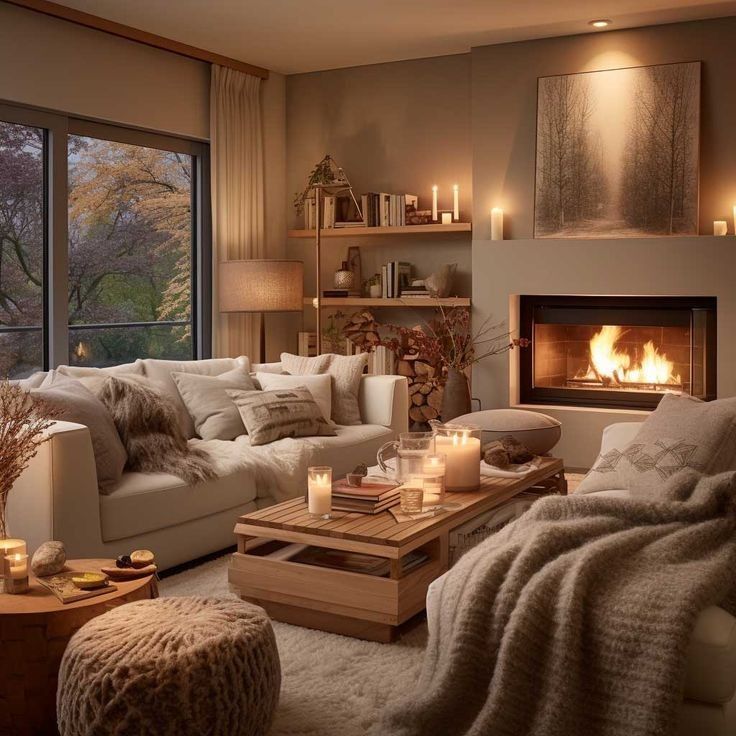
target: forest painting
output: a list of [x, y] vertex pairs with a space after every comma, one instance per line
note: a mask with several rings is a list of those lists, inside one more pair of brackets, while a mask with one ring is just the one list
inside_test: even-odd
[[535, 228], [536, 238], [608, 238], [697, 234], [700, 83], [700, 61], [539, 78], [538, 90]]

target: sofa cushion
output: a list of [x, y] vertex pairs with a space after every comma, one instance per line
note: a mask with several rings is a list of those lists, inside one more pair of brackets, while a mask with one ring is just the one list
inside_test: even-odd
[[330, 421], [324, 417], [320, 408], [307, 388], [299, 387], [291, 389], [278, 389], [271, 391], [257, 391], [227, 390], [228, 395], [233, 399], [248, 433], [252, 447], [267, 444], [283, 438], [305, 437], [335, 434]]
[[237, 408], [232, 400], [226, 393], [226, 389], [256, 390], [256, 384], [244, 367], [240, 366], [216, 376], [208, 376], [189, 373], [172, 372], [172, 377], [192, 419], [198, 436], [205, 440], [217, 439], [224, 440], [232, 440], [246, 431]]
[[88, 428], [92, 444], [99, 490], [104, 493], [110, 492], [120, 481], [127, 458], [127, 454], [114, 423], [113, 417], [101, 401], [78, 381], [52, 371], [50, 375], [50, 382], [42, 388], [31, 389], [30, 396], [43, 401], [56, 413], [56, 419], [84, 425]]
[[173, 403], [179, 423], [186, 438], [192, 438], [196, 436], [195, 425], [177, 389], [171, 374], [175, 372], [214, 376], [227, 372], [239, 366], [243, 367], [246, 371], [250, 371], [250, 362], [247, 356], [241, 356], [237, 358], [223, 358], [193, 361], [182, 361], [151, 359], [142, 360], [144, 373], [153, 383], [160, 392]]
[[135, 362], [100, 368], [89, 366], [76, 366], [60, 365], [56, 370], [63, 375], [74, 378], [88, 377], [99, 375], [110, 375], [117, 376], [127, 374], [131, 374], [144, 375], [143, 361], [138, 358]]
[[254, 375], [262, 390], [267, 391], [276, 389], [306, 387], [309, 391], [322, 412], [325, 419], [330, 422], [332, 411], [332, 377], [328, 374], [293, 376], [295, 375], [260, 372]]
[[706, 403], [684, 395], [666, 394], [654, 412], [645, 420], [633, 441], [621, 447], [613, 447], [602, 453], [576, 492], [584, 493], [617, 488], [626, 488], [636, 495], [644, 496], [655, 494], [667, 478], [685, 468], [692, 468], [707, 474], [716, 474], [733, 467], [736, 450], [736, 397]]
[[[253, 471], [237, 463], [238, 469], [233, 472], [195, 486], [189, 486], [180, 479], [170, 474], [126, 472], [114, 492], [101, 498], [100, 508], [103, 541], [107, 542], [135, 536], [184, 523], [237, 507], [254, 500], [256, 493], [256, 484]], [[206, 447], [206, 443], [199, 443], [199, 447]], [[233, 453], [238, 450], [233, 443]]]

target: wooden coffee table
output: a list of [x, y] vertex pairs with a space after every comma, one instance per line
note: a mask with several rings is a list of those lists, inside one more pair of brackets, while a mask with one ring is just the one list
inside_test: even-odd
[[[58, 671], [64, 651], [72, 635], [88, 621], [124, 603], [157, 597], [156, 577], [149, 575], [135, 580], [115, 583], [115, 591], [64, 605], [53, 594], [31, 577], [29, 593], [13, 595], [0, 593], [0, 734], [12, 734], [16, 736], [43, 736], [56, 733], [56, 695]], [[87, 559], [67, 561], [66, 569], [76, 571], [93, 571], [115, 563], [110, 560]]]
[[[447, 501], [459, 504], [457, 508], [427, 519], [398, 523], [389, 511], [373, 515], [335, 512], [336, 518], [325, 520], [309, 516], [304, 498], [295, 499], [240, 517], [235, 528], [239, 550], [231, 557], [228, 580], [244, 599], [261, 605], [275, 620], [355, 637], [384, 642], [392, 641], [400, 625], [424, 609], [428, 585], [448, 569], [449, 534], [451, 530], [497, 507], [520, 493], [534, 489], [544, 492], [566, 493], [563, 460], [545, 457], [538, 469], [521, 479], [483, 478], [480, 491], [447, 494]], [[390, 560], [390, 573], [387, 578], [270, 558], [262, 554], [265, 540], [275, 540], [284, 544], [295, 543], [373, 555]], [[430, 556], [427, 561], [404, 574], [401, 559], [414, 550], [422, 550]]]

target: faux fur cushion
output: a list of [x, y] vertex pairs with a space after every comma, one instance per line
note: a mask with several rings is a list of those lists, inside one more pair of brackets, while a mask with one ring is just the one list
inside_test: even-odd
[[120, 481], [126, 462], [126, 450], [122, 443], [112, 417], [104, 404], [91, 392], [76, 380], [54, 373], [48, 384], [42, 388], [30, 389], [31, 396], [42, 400], [57, 412], [56, 419], [81, 424], [87, 427], [90, 434], [94, 456], [99, 490], [103, 493], [107, 493], [114, 489]]
[[100, 393], [100, 399], [110, 412], [128, 454], [128, 468], [135, 471], [168, 473], [179, 477], [190, 485], [217, 477], [208, 456], [203, 451], [190, 448], [178, 423], [174, 409], [156, 390], [131, 380], [110, 377], [104, 384]]
[[270, 391], [255, 391], [227, 390], [228, 394], [235, 403], [248, 432], [252, 446], [267, 444], [283, 438], [313, 436], [334, 436], [336, 433], [331, 424], [323, 415], [321, 410], [306, 387], [289, 389], [281, 389]]
[[368, 354], [364, 353], [354, 356], [342, 356], [334, 354], [325, 354], [311, 358], [282, 353], [281, 358], [284, 369], [291, 375], [307, 375], [327, 373], [332, 376], [332, 420], [339, 425], [358, 425], [362, 423], [358, 399], [361, 378], [367, 364]]

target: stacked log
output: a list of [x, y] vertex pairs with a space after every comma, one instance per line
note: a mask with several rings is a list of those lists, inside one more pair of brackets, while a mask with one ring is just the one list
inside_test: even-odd
[[379, 331], [378, 333], [379, 326], [370, 311], [361, 311], [352, 315], [344, 327], [343, 330], [344, 335], [363, 352], [369, 351], [380, 342]]
[[428, 421], [439, 418], [442, 398], [444, 380], [440, 366], [427, 361], [426, 357], [416, 354], [408, 353], [401, 356], [397, 363], [397, 374], [407, 377], [409, 387], [409, 397], [410, 403], [409, 414], [412, 430], [419, 431], [428, 428]]

